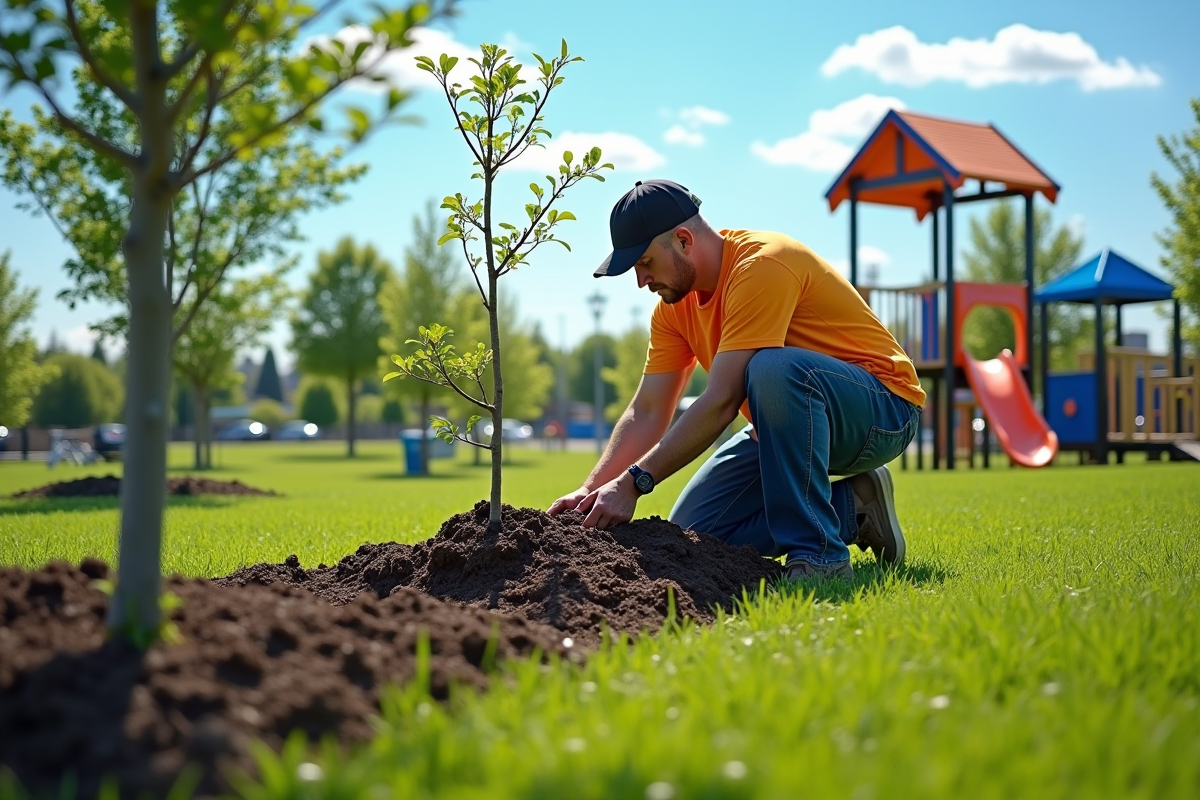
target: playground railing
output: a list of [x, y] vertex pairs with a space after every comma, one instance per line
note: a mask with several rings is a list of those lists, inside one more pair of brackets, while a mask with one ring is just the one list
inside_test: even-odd
[[885, 325], [918, 368], [930, 368], [944, 365], [943, 333], [944, 329], [944, 283], [939, 281], [908, 287], [859, 287], [860, 292], [879, 320]]
[[1169, 368], [1170, 357], [1136, 348], [1112, 347], [1107, 350], [1108, 439], [1114, 442], [1194, 440], [1198, 438], [1198, 425], [1200, 421], [1200, 359], [1188, 359], [1184, 367], [1185, 376], [1173, 376]]

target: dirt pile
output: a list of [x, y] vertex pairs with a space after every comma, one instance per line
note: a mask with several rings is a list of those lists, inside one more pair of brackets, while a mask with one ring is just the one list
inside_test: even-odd
[[[59, 482], [13, 494], [12, 497], [20, 499], [47, 498], [116, 496], [120, 494], [121, 478], [110, 474], [103, 476], [92, 476], [69, 481]], [[168, 478], [166, 490], [167, 495], [190, 496], [206, 494], [256, 496], [277, 496], [275, 492], [262, 490], [248, 486], [236, 480], [222, 481], [193, 476]]]
[[304, 588], [336, 604], [347, 603], [364, 593], [383, 598], [402, 587], [417, 589], [441, 599], [507, 613], [549, 624], [586, 645], [598, 643], [603, 626], [633, 634], [660, 629], [668, 613], [669, 590], [674, 596], [678, 614], [703, 622], [712, 622], [716, 605], [728, 609], [744, 590], [756, 591], [762, 579], [773, 579], [783, 572], [777, 562], [761, 558], [751, 547], [734, 548], [658, 518], [640, 519], [606, 532], [582, 527], [582, 516], [572, 511], [553, 518], [536, 509], [503, 507], [503, 531], [494, 535], [487, 532], [488, 503], [480, 502], [471, 511], [448, 518], [434, 538], [412, 546], [393, 543], [364, 545], [334, 566], [305, 570], [294, 556], [283, 564], [253, 564], [215, 582], [224, 585], [268, 584], [277, 581]]
[[414, 677], [419, 631], [428, 631], [431, 651], [431, 689], [436, 697], [445, 697], [451, 682], [482, 687], [490, 638], [496, 629], [495, 657], [525, 656], [535, 649], [566, 655], [559, 632], [539, 624], [442, 602], [412, 590], [399, 590], [381, 600], [368, 593], [338, 607], [289, 585], [218, 587], [204, 580], [170, 579], [166, 588], [183, 601], [170, 615], [183, 638], [179, 644], [156, 644], [144, 653], [118, 641], [105, 641], [104, 618], [108, 598], [92, 582], [108, 574], [104, 562], [88, 559], [78, 567], [60, 561], [36, 572], [0, 567], [0, 763], [12, 768], [27, 789], [53, 797], [68, 769], [75, 772], [81, 796], [94, 796], [104, 774], [118, 778], [124, 796], [163, 795], [188, 761], [202, 766], [201, 792], [210, 793], [229, 787], [224, 777], [230, 768], [250, 769], [247, 743], [257, 737], [276, 747], [296, 728], [315, 738], [330, 733], [344, 743], [368, 739], [381, 685], [405, 682]]

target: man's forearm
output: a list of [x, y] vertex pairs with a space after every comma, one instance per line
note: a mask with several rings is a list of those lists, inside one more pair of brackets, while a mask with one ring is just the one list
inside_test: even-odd
[[722, 432], [737, 416], [739, 406], [730, 401], [701, 395], [688, 409], [662, 440], [645, 457], [638, 461], [639, 465], [654, 476], [656, 482], [660, 482], [684, 467], [711, 446]]
[[622, 475], [629, 466], [646, 454], [647, 450], [661, 439], [670, 423], [669, 417], [647, 413], [637, 413], [632, 407], [626, 409], [614, 427], [614, 431], [604, 452], [584, 484], [585, 489], [593, 490]]

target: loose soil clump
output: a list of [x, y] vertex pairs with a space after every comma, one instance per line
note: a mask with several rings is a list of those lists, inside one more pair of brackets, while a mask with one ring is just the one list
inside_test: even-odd
[[732, 547], [656, 517], [641, 519], [605, 531], [582, 527], [583, 516], [572, 511], [553, 517], [535, 509], [502, 507], [503, 529], [496, 535], [487, 532], [488, 504], [482, 501], [469, 512], [448, 518], [434, 538], [415, 545], [365, 544], [335, 565], [304, 570], [294, 556], [283, 564], [255, 564], [216, 580], [221, 585], [267, 584], [280, 582], [305, 589], [335, 604], [348, 603], [365, 593], [382, 598], [404, 588], [417, 589], [441, 599], [515, 615], [554, 626], [583, 645], [597, 644], [603, 628], [633, 634], [658, 631], [668, 616], [671, 595], [677, 615], [705, 623], [713, 621], [716, 607], [729, 609], [744, 591], [756, 592], [762, 580], [772, 581], [783, 572], [778, 562], [760, 557], [752, 547]]
[[[69, 481], [58, 482], [13, 494], [13, 498], [24, 499], [45, 498], [118, 496], [120, 492], [121, 478], [110, 474], [103, 476], [91, 476]], [[228, 481], [215, 480], [194, 476], [168, 478], [166, 491], [167, 495], [182, 496], [193, 496], [205, 494], [216, 495], [277, 496], [277, 493], [248, 486], [236, 480]]]
[[164, 795], [189, 761], [203, 769], [199, 791], [208, 794], [228, 789], [229, 769], [252, 770], [247, 744], [258, 738], [277, 748], [290, 731], [301, 730], [314, 739], [329, 734], [344, 742], [365, 741], [372, 733], [369, 718], [377, 713], [380, 687], [410, 681], [416, 674], [418, 641], [424, 631], [430, 642], [430, 688], [434, 698], [445, 698], [452, 683], [482, 688], [490, 659], [524, 656], [536, 650], [565, 655], [560, 632], [536, 623], [440, 601], [407, 588], [380, 599], [367, 592], [340, 607], [286, 584], [219, 587], [205, 580], [172, 577], [165, 588], [183, 601], [169, 616], [183, 638], [176, 644], [157, 643], [143, 653], [122, 641], [105, 639], [106, 596], [93, 583], [109, 573], [105, 563], [89, 558], [77, 567], [60, 561], [36, 571], [0, 567], [0, 759], [34, 795], [57, 796], [60, 782], [73, 770], [79, 796], [94, 797], [104, 776], [117, 778], [123, 796]]

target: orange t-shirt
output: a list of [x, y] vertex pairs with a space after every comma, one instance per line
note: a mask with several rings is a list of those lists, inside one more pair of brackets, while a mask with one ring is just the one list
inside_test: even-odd
[[[658, 301], [652, 314], [646, 374], [667, 373], [689, 368], [697, 361], [707, 372], [715, 355], [721, 352], [791, 346], [822, 353], [865, 369], [895, 394], [921, 407], [925, 397], [911, 360], [850, 283], [808, 247], [782, 233], [721, 230], [725, 241], [719, 283], [707, 302], [702, 305], [695, 290], [673, 305]], [[748, 403], [740, 411], [750, 421]]]

